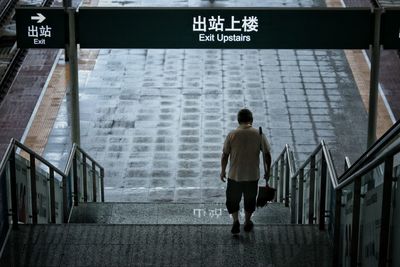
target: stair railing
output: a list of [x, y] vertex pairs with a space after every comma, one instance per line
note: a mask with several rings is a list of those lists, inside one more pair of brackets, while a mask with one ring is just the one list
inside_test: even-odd
[[323, 139], [316, 148], [306, 160], [291, 177], [292, 188], [291, 195], [291, 213], [292, 223], [305, 224], [303, 223], [311, 224], [318, 223], [320, 231], [325, 229], [325, 219], [328, 215], [329, 209], [327, 210], [331, 203], [328, 201], [331, 197], [332, 192], [327, 183], [328, 176], [333, 186], [337, 185], [337, 174], [332, 161], [331, 155], [326, 145]]
[[293, 153], [289, 145], [286, 144], [285, 147], [279, 155], [276, 160], [271, 166], [270, 178], [269, 182], [271, 186], [277, 189], [276, 199], [273, 201], [285, 203], [285, 206], [288, 207], [289, 205], [290, 189], [290, 177], [293, 176], [295, 168]]
[[91, 201], [96, 203], [100, 196], [100, 202], [104, 202], [104, 168], [81, 148], [77, 144], [73, 144], [73, 145], [64, 173], [69, 174], [73, 177], [73, 184], [74, 192], [78, 192], [78, 194], [74, 194], [73, 198], [75, 207], [76, 205], [77, 207], [79, 202], [86, 202]]
[[[339, 177], [336, 172], [329, 149], [323, 140], [321, 142], [310, 156], [297, 170], [291, 177], [291, 191], [289, 197], [292, 223], [305, 224], [313, 224], [318, 223], [319, 230], [325, 230], [328, 225], [328, 233], [333, 242], [334, 249], [333, 253], [334, 259], [333, 266], [359, 266], [368, 264], [381, 267], [390, 265], [397, 266], [400, 262], [400, 256], [393, 252], [393, 248], [400, 246], [400, 237], [390, 237], [394, 225], [400, 225], [400, 215], [394, 216], [395, 212], [396, 201], [400, 203], [394, 196], [397, 191], [397, 180], [396, 176], [400, 176], [399, 166], [395, 167], [396, 164], [400, 165], [400, 121], [398, 121], [351, 166], [349, 160], [345, 157], [345, 172]], [[366, 221], [370, 220], [369, 216], [376, 216], [373, 227], [377, 228], [376, 222], [380, 222], [379, 239], [377, 243], [365, 244], [365, 242], [373, 242], [361, 238], [363, 231], [367, 231]], [[276, 180], [285, 178], [285, 172], [280, 173], [274, 169], [271, 177]], [[281, 161], [282, 153], [273, 164], [274, 168]], [[274, 183], [280, 192], [280, 183]], [[364, 233], [370, 236], [378, 233]], [[373, 209], [368, 208], [372, 205], [376, 205]], [[278, 201], [282, 202], [282, 198], [278, 197]], [[287, 200], [284, 205], [288, 205]]]
[[104, 169], [83, 150], [75, 144], [73, 145], [65, 171], [62, 171], [58, 168], [26, 146], [12, 138], [0, 165], [0, 249], [5, 240], [11, 223], [14, 228], [18, 228], [18, 223], [28, 223], [32, 224], [45, 223], [67, 223], [73, 206], [81, 202], [104, 200]]
[[[395, 172], [395, 165], [399, 164], [400, 144], [400, 121], [398, 121], [387, 133], [374, 143], [362, 157], [338, 178], [338, 184], [335, 188], [336, 192], [336, 203], [334, 241], [334, 252], [335, 260], [334, 264], [338, 265], [346, 261], [349, 266], [360, 266], [368, 264], [375, 266], [398, 266], [400, 262], [400, 258], [397, 254], [393, 255], [393, 249], [399, 246], [398, 237], [391, 239], [391, 229], [395, 224], [393, 221], [396, 203], [395, 195], [397, 187], [397, 180]], [[370, 244], [365, 244], [365, 232], [368, 231], [368, 220], [374, 220], [373, 229], [379, 229], [379, 233], [373, 232], [366, 233], [371, 236], [378, 235], [377, 243], [370, 241]], [[347, 250], [343, 244], [346, 230], [350, 229], [351, 226], [351, 230], [348, 234], [351, 240]], [[374, 256], [366, 260], [366, 254], [371, 254]], [[383, 176], [378, 169], [383, 166]], [[373, 207], [373, 212], [371, 215], [371, 210], [368, 206]], [[371, 251], [366, 252], [368, 246]]]

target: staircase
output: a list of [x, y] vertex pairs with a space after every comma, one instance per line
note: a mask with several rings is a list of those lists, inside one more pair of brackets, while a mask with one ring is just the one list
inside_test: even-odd
[[[253, 218], [255, 229], [249, 233], [242, 232], [237, 236], [230, 235], [231, 221], [223, 203], [104, 203], [104, 169], [79, 147], [74, 145], [65, 171], [61, 171], [17, 141], [13, 139], [0, 165], [0, 266], [211, 266], [380, 266], [400, 266], [400, 258], [396, 250], [400, 245], [400, 222], [398, 181], [400, 177], [400, 164], [398, 156], [400, 152], [400, 120], [372, 146], [352, 165], [346, 160], [347, 170], [338, 178], [329, 151], [323, 140], [303, 164], [296, 169], [291, 149], [287, 145], [273, 165], [270, 183], [278, 189], [275, 201], [256, 211]], [[43, 165], [48, 169], [48, 173], [43, 173]]]
[[271, 203], [268, 207], [258, 210], [254, 215], [255, 229], [249, 233], [241, 232], [240, 236], [231, 236], [230, 231], [230, 219], [226, 212], [217, 217], [204, 216], [198, 217], [197, 210], [218, 210], [223, 205], [211, 204], [118, 203], [87, 203], [74, 208], [69, 224], [55, 225], [21, 225], [18, 230], [12, 232], [9, 238], [8, 245], [0, 262], [0, 266], [318, 266], [331, 266], [332, 258], [332, 249], [326, 233], [319, 231], [317, 226], [309, 225], [295, 225], [287, 224], [289, 217], [288, 209], [278, 203]]

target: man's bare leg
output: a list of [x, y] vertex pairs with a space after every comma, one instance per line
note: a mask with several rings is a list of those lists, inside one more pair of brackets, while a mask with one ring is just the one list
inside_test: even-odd
[[239, 220], [239, 219], [238, 215], [239, 217], [239, 212], [235, 212], [231, 214], [234, 222]]
[[250, 232], [253, 228], [254, 225], [252, 221], [251, 220], [252, 212], [245, 212], [245, 220], [244, 229], [246, 232]]
[[231, 214], [233, 219], [233, 223], [231, 231], [232, 234], [238, 234], [240, 231], [239, 214], [238, 212], [235, 212]]
[[251, 219], [252, 213], [248, 212], [245, 211], [245, 223], [248, 223]]

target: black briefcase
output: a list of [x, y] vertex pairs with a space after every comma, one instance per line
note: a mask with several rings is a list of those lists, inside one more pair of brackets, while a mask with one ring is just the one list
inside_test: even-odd
[[274, 200], [276, 192], [276, 189], [271, 187], [267, 184], [266, 186], [259, 186], [259, 188], [257, 198], [257, 204], [256, 202], [257, 207], [263, 207], [270, 201]]

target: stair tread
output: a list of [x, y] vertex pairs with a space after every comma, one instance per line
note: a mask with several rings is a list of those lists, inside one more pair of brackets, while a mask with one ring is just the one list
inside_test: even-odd
[[[223, 203], [120, 203], [116, 203], [110, 202], [108, 203], [80, 203], [78, 207], [74, 207], [70, 221], [73, 223], [89, 223], [132, 224], [231, 224], [231, 219]], [[280, 224], [290, 223], [290, 215], [289, 208], [285, 208], [283, 204], [277, 203], [270, 203], [266, 207], [256, 210], [252, 219], [256, 224], [269, 224], [273, 223]], [[244, 211], [240, 210], [240, 219], [244, 221]]]
[[316, 226], [288, 225], [256, 225], [253, 231], [249, 233], [242, 232], [238, 237], [231, 236], [229, 225], [107, 225], [85, 224], [64, 224], [62, 225], [22, 225], [18, 231], [13, 230], [10, 236], [9, 243], [3, 257], [0, 262], [0, 266], [19, 265], [50, 266], [150, 266], [226, 266], [230, 265], [247, 266], [329, 266], [332, 259], [330, 244], [326, 232], [320, 232]]

